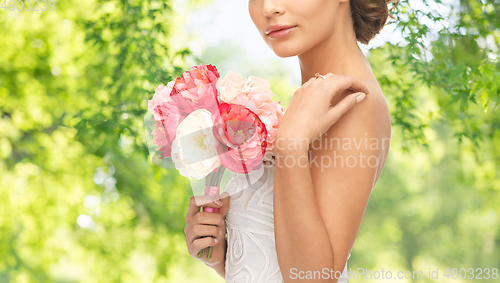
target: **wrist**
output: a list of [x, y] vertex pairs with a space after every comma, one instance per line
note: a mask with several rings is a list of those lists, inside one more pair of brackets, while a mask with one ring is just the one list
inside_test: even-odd
[[214, 246], [214, 250], [213, 255], [211, 259], [207, 261], [207, 259], [203, 260], [206, 266], [210, 267], [211, 268], [223, 278], [225, 278], [225, 264], [227, 248], [227, 238], [226, 240], [225, 236], [223, 241]]

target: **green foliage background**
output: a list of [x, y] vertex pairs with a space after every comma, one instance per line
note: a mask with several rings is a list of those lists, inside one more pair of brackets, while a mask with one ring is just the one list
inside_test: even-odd
[[[189, 256], [184, 245], [184, 217], [190, 195], [189, 182], [173, 169], [162, 169], [151, 164], [145, 139], [143, 118], [154, 89], [161, 83], [165, 84], [198, 62], [211, 63], [242, 59], [239, 48], [229, 52], [207, 52], [198, 59], [188, 48], [173, 50], [169, 41], [180, 17], [174, 14], [171, 1], [107, 0], [57, 1], [54, 12], [0, 11], [0, 236], [0, 282], [201, 282], [223, 282], [213, 271]], [[375, 270], [423, 270], [439, 268], [441, 274], [448, 268], [500, 268], [500, 116], [498, 110], [500, 99], [500, 2], [496, 0], [462, 0], [447, 14], [441, 1], [423, 0], [425, 9], [416, 9], [413, 1], [403, 0], [395, 11], [395, 23], [405, 39], [397, 45], [388, 44], [370, 51], [369, 59], [390, 105], [393, 128], [393, 140], [384, 172], [372, 194], [348, 267]], [[268, 78], [278, 99], [286, 106], [295, 88], [282, 80], [283, 68], [271, 63]], [[94, 221], [90, 228], [81, 228], [75, 222], [80, 215], [90, 215]], [[194, 6], [211, 1], [191, 1]]]

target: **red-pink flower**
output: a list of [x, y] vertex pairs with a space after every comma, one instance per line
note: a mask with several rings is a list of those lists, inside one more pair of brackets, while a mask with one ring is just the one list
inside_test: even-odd
[[264, 156], [266, 149], [267, 130], [265, 125], [256, 114], [247, 108], [241, 105], [223, 103], [218, 106], [219, 111], [212, 112], [212, 118], [214, 122], [214, 136], [221, 142], [218, 147], [218, 153], [224, 166], [230, 170], [237, 173], [249, 173], [254, 169], [258, 169]]
[[233, 104], [243, 105], [258, 115], [260, 119], [266, 126], [268, 136], [267, 139], [267, 151], [274, 151], [275, 137], [279, 126], [281, 122], [284, 115], [284, 107], [278, 102], [273, 101], [265, 92], [255, 92], [250, 94], [241, 93], [236, 96], [231, 102]]
[[218, 71], [215, 66], [200, 64], [197, 66], [193, 66], [190, 71], [186, 71], [181, 77], [177, 78], [170, 96], [177, 104], [182, 114], [186, 116], [198, 109], [207, 109], [210, 113], [216, 110], [218, 105], [216, 84], [220, 76]]
[[170, 95], [172, 91], [175, 81], [171, 81], [165, 86], [162, 85], [164, 84], [160, 84], [157, 89], [156, 87], [155, 93], [152, 99], [148, 101], [148, 110], [154, 115], [154, 119], [159, 121], [163, 119], [160, 114], [158, 110], [157, 106], [165, 102], [172, 102]]
[[226, 76], [218, 81], [217, 86], [219, 91], [218, 96], [220, 103], [224, 102], [234, 104], [243, 105], [259, 116], [260, 119], [266, 126], [268, 136], [267, 139], [267, 151], [274, 151], [274, 146], [276, 133], [284, 114], [284, 107], [278, 102], [273, 101], [273, 96], [275, 96], [271, 90], [269, 82], [262, 78], [254, 76], [250, 76], [246, 79], [239, 74], [229, 70]]
[[153, 99], [148, 101], [148, 110], [154, 115], [155, 125], [155, 130], [150, 134], [154, 135], [152, 143], [159, 147], [159, 149], [162, 153], [160, 159], [166, 158], [171, 156], [171, 146], [173, 141], [176, 137], [177, 128], [184, 118], [175, 102], [171, 99], [170, 94], [174, 85], [174, 81], [170, 81], [166, 86], [160, 85], [156, 90]]
[[160, 151], [162, 151], [161, 157], [160, 159], [166, 158], [171, 156], [171, 149], [172, 143], [176, 138], [177, 129], [179, 125], [186, 117], [181, 114], [176, 104], [172, 102], [163, 102], [157, 106], [158, 111], [162, 119], [156, 122], [155, 127], [156, 129], [151, 133], [155, 135], [153, 141], [154, 145], [160, 146]]

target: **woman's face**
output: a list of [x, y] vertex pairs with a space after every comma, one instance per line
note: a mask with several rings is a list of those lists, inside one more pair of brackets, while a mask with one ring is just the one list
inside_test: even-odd
[[[317, 45], [329, 37], [333, 32], [337, 18], [340, 2], [344, 2], [349, 0], [249, 0], [249, 12], [253, 22], [266, 43], [281, 58], [299, 55]], [[278, 24], [295, 26], [286, 35], [278, 38], [276, 33], [266, 34], [266, 29], [273, 25]]]

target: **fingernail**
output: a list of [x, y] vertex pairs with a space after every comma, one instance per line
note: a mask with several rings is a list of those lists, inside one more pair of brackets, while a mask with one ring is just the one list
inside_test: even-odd
[[223, 219], [221, 225], [224, 225], [224, 221], [225, 222]]
[[219, 235], [222, 235], [222, 230], [219, 230]]
[[214, 239], [214, 242], [217, 243], [218, 243], [218, 241], [215, 237]]
[[228, 197], [229, 195], [229, 193], [225, 192], [223, 193], [222, 193], [220, 197], [221, 199], [224, 198]]
[[357, 103], [358, 103], [364, 100], [366, 96], [366, 95], [367, 94], [363, 93], [359, 95], [359, 97], [358, 95], [356, 99]]
[[222, 204], [224, 203], [219, 200], [215, 200], [215, 203], [218, 205], [224, 205]]

